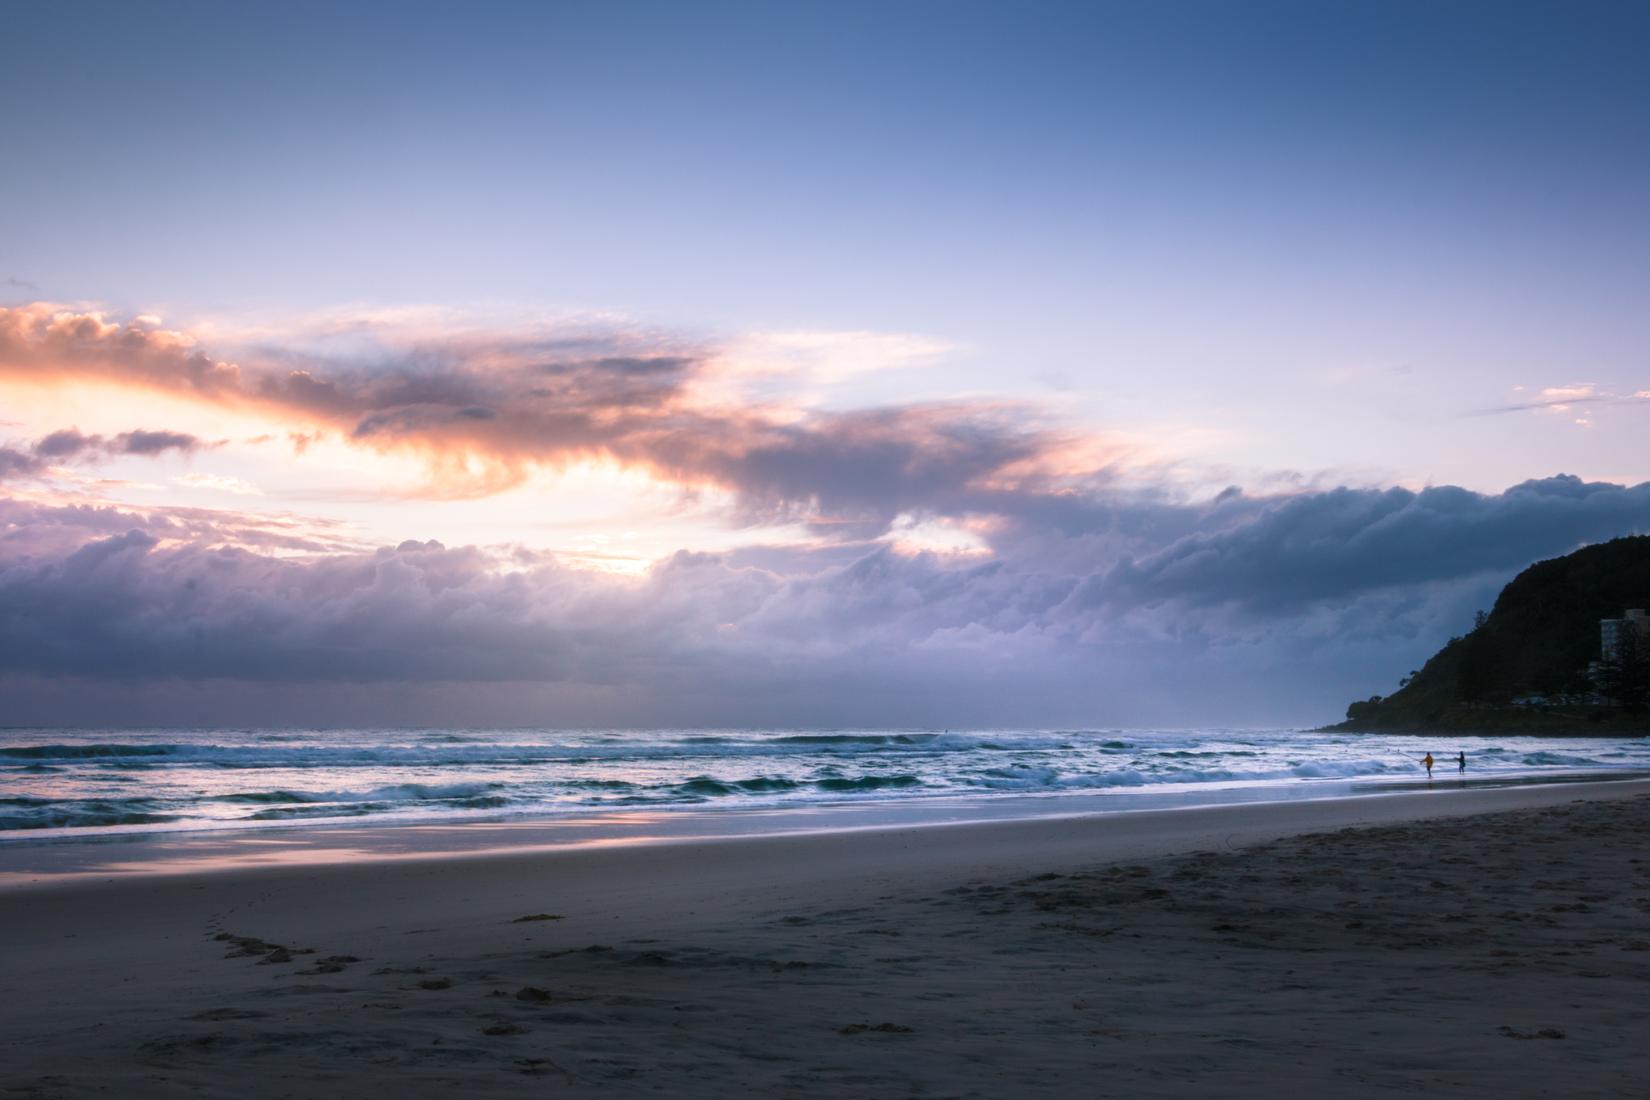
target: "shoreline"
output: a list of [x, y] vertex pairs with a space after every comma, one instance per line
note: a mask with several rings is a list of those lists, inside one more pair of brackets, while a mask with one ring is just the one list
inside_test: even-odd
[[[455, 821], [283, 823], [260, 828], [228, 828], [66, 836], [17, 835], [0, 838], [0, 892], [105, 876], [148, 878], [289, 867], [521, 856], [603, 848], [710, 843], [794, 837], [1025, 824], [1043, 821], [1096, 821], [1125, 816], [1219, 811], [1242, 806], [1264, 815], [1266, 808], [1345, 803], [1331, 814], [1352, 813], [1353, 804], [1388, 799], [1448, 799], [1469, 795], [1482, 799], [1496, 792], [1594, 789], [1594, 796], [1625, 783], [1650, 787], [1650, 775], [1641, 771], [1459, 777], [1441, 770], [1435, 779], [1321, 781], [1289, 788], [1268, 784], [1185, 791], [1117, 791], [1050, 794], [943, 797], [789, 807], [677, 807], [648, 811], [617, 810]], [[1450, 815], [1458, 810], [1415, 803], [1413, 811]], [[1493, 799], [1499, 805], [1534, 804], [1512, 793]]]
[[[343, 739], [316, 731], [84, 731], [55, 738], [29, 733], [0, 737], [0, 771], [9, 794], [0, 803], [0, 849], [19, 843], [258, 830], [282, 837], [297, 829], [570, 820], [589, 838], [604, 835], [597, 819], [640, 815], [770, 811], [781, 830], [787, 813], [894, 824], [947, 814], [950, 806], [991, 804], [981, 817], [1353, 794], [1418, 781], [1426, 751], [1447, 759], [1463, 748], [1471, 754], [1468, 782], [1650, 773], [1650, 741], [1462, 738], [1226, 730], [1133, 731], [835, 731], [805, 734], [696, 731], [478, 731], [464, 735], [405, 729], [368, 731]], [[1448, 763], [1436, 781], [1456, 775]]]

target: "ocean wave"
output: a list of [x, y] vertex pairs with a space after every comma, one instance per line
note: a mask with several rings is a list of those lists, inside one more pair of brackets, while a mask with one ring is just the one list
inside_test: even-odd
[[[1142, 788], [1183, 800], [1200, 785], [1280, 787], [1404, 778], [1417, 772], [1428, 738], [1290, 734], [1243, 738], [1234, 731], [1003, 730], [991, 731], [860, 730], [786, 731], [426, 730], [265, 731], [221, 729], [204, 730], [7, 731], [0, 740], [0, 830], [180, 824], [172, 827], [243, 828], [273, 822], [444, 820], [474, 814], [549, 814], [623, 808], [768, 807], [944, 797], [1034, 796]], [[1650, 750], [1632, 742], [1578, 741], [1560, 745], [1510, 737], [1468, 753], [1473, 777], [1650, 766]]]
[[675, 786], [674, 790], [690, 796], [721, 796], [735, 793], [736, 788], [729, 784], [704, 776], [689, 779]]
[[319, 803], [448, 801], [491, 797], [487, 792], [500, 789], [505, 785], [497, 783], [457, 783], [436, 785], [424, 784], [397, 784], [360, 791], [299, 791], [282, 789], [266, 791], [239, 792], [216, 796], [215, 801], [242, 803], [314, 804]]
[[156, 812], [156, 807], [151, 800], [91, 800], [64, 802], [8, 798], [0, 801], [0, 805], [18, 807], [10, 811], [0, 811], [0, 831], [93, 827], [102, 827], [157, 824], [178, 820], [180, 815]]
[[362, 816], [395, 808], [395, 803], [365, 803], [285, 806], [261, 810], [248, 815], [247, 820], [261, 821]]
[[990, 789], [1029, 789], [1057, 786], [1061, 774], [1053, 767], [1018, 766], [990, 769], [976, 781], [978, 785]]
[[804, 786], [798, 781], [781, 777], [759, 776], [735, 780], [725, 780], [701, 774], [666, 789], [693, 797], [713, 797], [742, 794], [766, 794], [792, 791]]
[[1287, 774], [1296, 778], [1353, 778], [1361, 776], [1386, 774], [1396, 771], [1409, 771], [1411, 766], [1379, 759], [1357, 759], [1353, 760], [1329, 760], [1298, 763], [1290, 767]]
[[1528, 766], [1583, 765], [1596, 765], [1602, 763], [1594, 758], [1549, 752], [1533, 752], [1522, 756], [1522, 763]]
[[923, 781], [919, 776], [906, 774], [888, 776], [870, 775], [851, 778], [841, 777], [831, 777], [818, 780], [814, 785], [820, 790], [839, 793], [867, 791], [913, 787], [922, 785]]
[[215, 800], [227, 802], [276, 803], [291, 803], [330, 800], [317, 793], [276, 790], [274, 791], [240, 792], [217, 796]]
[[755, 793], [764, 793], [793, 790], [801, 786], [798, 782], [788, 779], [776, 777], [757, 777], [738, 781], [736, 785], [742, 790]]
[[1263, 754], [1255, 751], [1243, 750], [1170, 750], [1157, 752], [1151, 755], [1164, 758], [1183, 759], [1201, 758], [1257, 757]]
[[1115, 769], [1100, 773], [1065, 774], [1050, 766], [1015, 766], [990, 770], [974, 781], [979, 788], [992, 791], [1089, 789], [1142, 786], [1150, 781], [1143, 773], [1133, 768]]
[[1351, 778], [1389, 773], [1398, 769], [1380, 759], [1303, 762], [1277, 769], [1201, 768], [1170, 764], [1159, 770], [1132, 768], [1109, 769], [1102, 772], [1064, 772], [1051, 766], [1025, 765], [990, 769], [972, 781], [977, 787], [988, 790], [1066, 790], [1140, 786], [1150, 784], [1185, 784], [1302, 779]]
[[417, 808], [427, 810], [437, 807], [444, 811], [494, 809], [509, 805], [512, 799], [499, 795], [477, 795], [468, 797], [443, 799], [347, 801], [306, 803], [275, 806], [248, 814], [246, 820], [266, 821], [357, 817]]
[[181, 746], [171, 745], [99, 744], [80, 745], [64, 744], [47, 744], [31, 746], [0, 747], [0, 758], [35, 760], [74, 760], [121, 757], [164, 756], [175, 753]]
[[877, 735], [865, 734], [793, 735], [717, 740], [695, 737], [661, 741], [607, 738], [588, 743], [558, 744], [503, 744], [441, 740], [433, 743], [374, 745], [274, 744], [48, 744], [0, 748], [0, 758], [44, 763], [85, 764], [127, 769], [151, 769], [157, 766], [206, 766], [229, 769], [470, 766], [529, 767], [555, 764], [578, 765], [618, 761], [675, 760], [909, 753], [932, 754], [1070, 749], [1071, 743], [1057, 738], [918, 733]]
[[766, 739], [771, 744], [828, 745], [853, 745], [857, 744], [876, 745], [911, 745], [931, 743], [947, 735], [934, 733], [898, 733], [894, 734], [804, 734], [779, 736]]

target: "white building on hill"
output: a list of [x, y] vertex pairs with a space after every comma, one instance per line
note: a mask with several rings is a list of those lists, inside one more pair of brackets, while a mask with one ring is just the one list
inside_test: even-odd
[[1601, 657], [1604, 662], [1619, 660], [1621, 639], [1626, 630], [1631, 629], [1642, 639], [1650, 642], [1650, 616], [1645, 609], [1628, 609], [1621, 618], [1600, 620], [1601, 640]]

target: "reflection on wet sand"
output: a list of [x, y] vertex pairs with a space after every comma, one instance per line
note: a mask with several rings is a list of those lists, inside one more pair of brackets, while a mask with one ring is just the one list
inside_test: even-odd
[[1339, 797], [1373, 798], [1422, 791], [1445, 793], [1585, 783], [1606, 787], [1644, 778], [1647, 773], [1616, 772], [1537, 776], [1329, 783], [1294, 789], [1259, 784], [1195, 790], [1138, 789], [1081, 794], [980, 797], [771, 809], [614, 811], [519, 819], [436, 824], [311, 826], [251, 831], [237, 830], [105, 835], [73, 839], [7, 838], [0, 842], [0, 888], [111, 876], [192, 874], [262, 867], [315, 866], [440, 858], [472, 858], [726, 839], [1110, 815], [1246, 803], [1315, 801]]

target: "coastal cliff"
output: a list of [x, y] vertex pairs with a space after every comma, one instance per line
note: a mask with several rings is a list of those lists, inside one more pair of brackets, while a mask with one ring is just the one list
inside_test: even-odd
[[1548, 734], [1650, 734], [1650, 716], [1641, 705], [1622, 706], [1602, 697], [1588, 667], [1600, 659], [1600, 621], [1650, 604], [1650, 536], [1630, 536], [1591, 546], [1528, 567], [1503, 589], [1488, 615], [1481, 612], [1471, 631], [1450, 641], [1392, 694], [1352, 703], [1345, 721], [1329, 728], [1345, 731], [1436, 731]]

